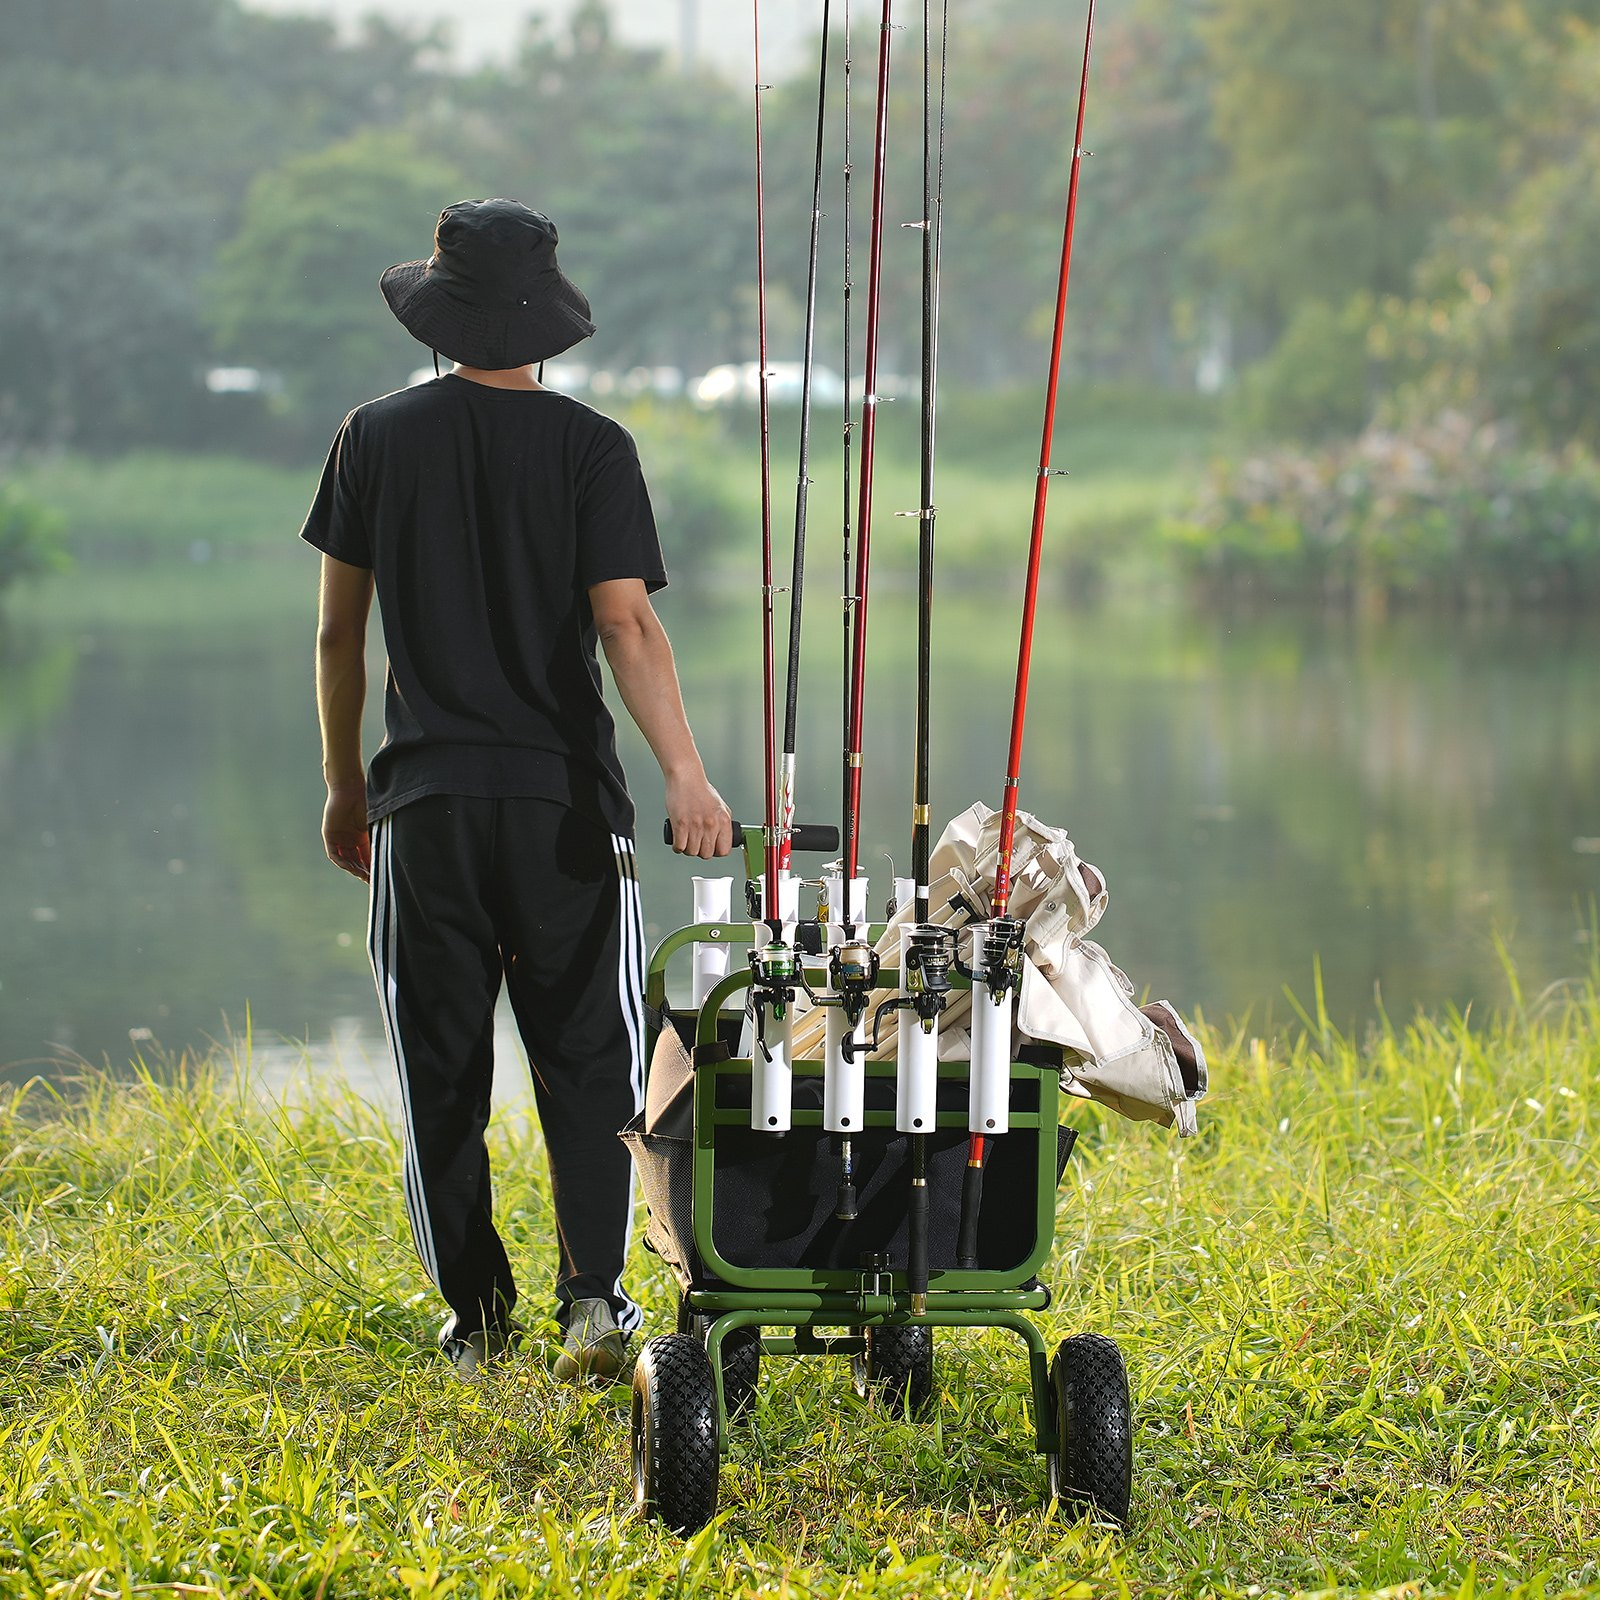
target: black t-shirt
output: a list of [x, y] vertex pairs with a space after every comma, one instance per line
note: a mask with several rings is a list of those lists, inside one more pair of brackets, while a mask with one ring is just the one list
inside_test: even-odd
[[449, 375], [361, 405], [344, 421], [334, 442], [301, 537], [338, 561], [372, 569], [389, 660], [385, 697], [386, 738], [368, 766], [368, 810], [373, 820], [427, 794], [543, 797], [594, 813], [615, 832], [632, 832], [633, 812], [602, 691], [588, 587], [604, 580], [639, 577], [652, 592], [667, 582], [654, 521], [632, 438], [618, 423], [555, 391], [501, 390]]

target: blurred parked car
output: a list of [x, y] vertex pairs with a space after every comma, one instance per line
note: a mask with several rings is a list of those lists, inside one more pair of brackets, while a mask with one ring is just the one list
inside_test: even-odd
[[[695, 405], [705, 408], [760, 403], [760, 366], [756, 361], [714, 366], [691, 386], [690, 395]], [[801, 402], [804, 382], [804, 363], [793, 361], [778, 361], [767, 363], [769, 403], [776, 406], [797, 405]], [[844, 398], [844, 381], [835, 370], [819, 363], [812, 368], [812, 396], [814, 405], [839, 406]]]

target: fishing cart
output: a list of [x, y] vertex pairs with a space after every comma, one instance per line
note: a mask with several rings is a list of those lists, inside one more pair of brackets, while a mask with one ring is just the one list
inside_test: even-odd
[[[636, 1360], [632, 1402], [632, 1465], [638, 1509], [683, 1534], [699, 1529], [716, 1513], [719, 1464], [752, 1404], [764, 1355], [849, 1357], [855, 1392], [919, 1421], [934, 1409], [934, 1329], [999, 1328], [1022, 1341], [1030, 1380], [1035, 1447], [1046, 1456], [1049, 1496], [1121, 1522], [1129, 1510], [1132, 1442], [1130, 1400], [1123, 1362], [1114, 1342], [1096, 1333], [1075, 1333], [1051, 1350], [1028, 1313], [1046, 1310], [1051, 1294], [1037, 1276], [1051, 1248], [1057, 1190], [1075, 1135], [1058, 1124], [1060, 1052], [1029, 1047], [1010, 1067], [1009, 1133], [992, 1144], [978, 1218], [975, 1267], [958, 1268], [958, 1220], [968, 1148], [968, 1062], [940, 1061], [926, 1167], [928, 1280], [922, 1310], [915, 1310], [907, 1273], [910, 1136], [895, 1132], [895, 1060], [864, 1062], [863, 1126], [855, 1139], [853, 1204], [838, 1205], [839, 1172], [824, 1124], [822, 1061], [793, 1060], [791, 1126], [781, 1137], [751, 1126], [758, 1057], [738, 1054], [755, 969], [746, 961], [753, 924], [720, 920], [686, 925], [660, 942], [647, 968], [647, 1009], [653, 1037], [647, 1111], [628, 1132], [650, 1208], [647, 1242], [669, 1265], [680, 1287], [676, 1333], [648, 1339]], [[729, 974], [710, 985], [698, 1007], [674, 1008], [667, 1003], [668, 965], [693, 951], [722, 951]], [[815, 922], [796, 931], [807, 976], [819, 990], [827, 984], [826, 951]], [[761, 829], [743, 830], [752, 879], [759, 862]], [[875, 974], [879, 987], [896, 987], [902, 975], [884, 968]]]
[[[1027, 920], [1016, 801], [1051, 461], [1094, 10], [1088, 3], [1002, 804], [979, 858], [968, 842], [943, 876], [930, 871], [930, 768], [935, 422], [946, 58], [947, 1], [922, 3], [922, 217], [903, 225], [920, 235], [922, 296], [920, 469], [917, 520], [918, 633], [910, 865], [887, 924], [869, 920], [860, 832], [879, 349], [893, 0], [880, 0], [860, 420], [844, 429], [844, 703], [840, 831], [794, 823], [799, 665], [830, 31], [828, 0], [822, 13], [782, 752], [778, 747], [760, 49], [760, 0], [754, 0], [756, 265], [762, 507], [763, 823], [744, 830], [748, 921], [730, 916], [728, 879], [697, 879], [694, 921], [662, 942], [647, 966], [650, 1066], [644, 1113], [626, 1130], [650, 1205], [649, 1239], [680, 1284], [678, 1332], [645, 1342], [633, 1377], [632, 1456], [639, 1509], [686, 1533], [715, 1515], [719, 1461], [754, 1395], [763, 1354], [849, 1356], [857, 1390], [919, 1419], [934, 1405], [934, 1329], [1007, 1329], [1027, 1350], [1036, 1447], [1046, 1455], [1051, 1495], [1121, 1522], [1129, 1512], [1131, 1411], [1123, 1362], [1109, 1338], [1081, 1332], [1051, 1351], [1029, 1316], [1050, 1303], [1037, 1274], [1051, 1249], [1056, 1191], [1073, 1139], [1057, 1125], [1066, 1046], [1097, 1062], [1104, 1055], [1074, 1019], [1074, 973], [1111, 987], [1109, 1016], [1153, 1048], [1156, 1022], [1130, 1005], [1131, 985], [1082, 939], [1104, 903], [1103, 885], [1089, 888], [1063, 833], [1051, 881], [1076, 881], [1077, 922], [1063, 899], [1048, 900], [1049, 938]], [[843, 28], [843, 373], [856, 371], [852, 343], [849, 5]], [[1039, 966], [1041, 957], [1063, 989], [1064, 1027], [1020, 1025]], [[809, 919], [801, 915], [792, 851], [836, 851]], [[668, 1005], [668, 964], [692, 949], [696, 975], [689, 1007]], [[1059, 1039], [1062, 1048], [1013, 1050], [1020, 1037]], [[1170, 1124], [1172, 1096], [1158, 1090], [1157, 1111]]]

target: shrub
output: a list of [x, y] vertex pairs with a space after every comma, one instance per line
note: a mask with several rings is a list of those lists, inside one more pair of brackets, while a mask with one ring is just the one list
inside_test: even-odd
[[64, 522], [59, 514], [7, 485], [0, 485], [0, 595], [19, 580], [61, 568], [68, 563], [62, 542]]
[[1436, 598], [1454, 601], [1572, 599], [1600, 591], [1600, 462], [1575, 445], [1558, 455], [1518, 447], [1508, 426], [1449, 413], [1403, 431], [1372, 426], [1356, 438], [1315, 452], [1285, 449], [1218, 466], [1179, 536], [1188, 546], [1194, 575], [1225, 587], [1255, 586], [1267, 592]]

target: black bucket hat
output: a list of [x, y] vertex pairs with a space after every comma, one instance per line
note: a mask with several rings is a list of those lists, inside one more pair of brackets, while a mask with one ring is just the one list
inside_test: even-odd
[[490, 370], [521, 366], [555, 357], [595, 332], [587, 299], [558, 268], [556, 260], [557, 230], [547, 217], [513, 200], [495, 198], [458, 202], [440, 213], [432, 258], [395, 265], [384, 271], [379, 284], [391, 311], [416, 339], [459, 364]]

